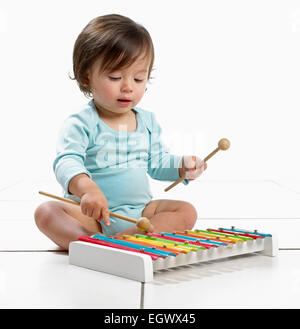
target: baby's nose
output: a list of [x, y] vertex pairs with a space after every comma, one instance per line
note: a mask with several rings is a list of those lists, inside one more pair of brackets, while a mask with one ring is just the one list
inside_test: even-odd
[[122, 85], [121, 87], [121, 91], [124, 92], [132, 92], [132, 85], [130, 81], [126, 80], [124, 80]]

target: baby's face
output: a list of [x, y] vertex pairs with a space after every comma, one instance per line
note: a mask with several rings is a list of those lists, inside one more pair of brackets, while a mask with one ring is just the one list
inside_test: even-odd
[[90, 85], [94, 100], [97, 106], [114, 113], [125, 113], [131, 110], [141, 99], [145, 91], [148, 77], [149, 61], [148, 59], [141, 56], [129, 67], [112, 72], [107, 72], [99, 73], [100, 64], [97, 60], [89, 71], [88, 74], [89, 85]]

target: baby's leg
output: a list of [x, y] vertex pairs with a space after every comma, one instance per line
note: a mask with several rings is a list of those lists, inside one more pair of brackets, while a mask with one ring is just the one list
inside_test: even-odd
[[69, 204], [57, 201], [49, 201], [40, 205], [36, 210], [34, 215], [37, 226], [44, 234], [61, 247], [67, 250], [71, 241], [76, 241], [80, 235], [91, 235], [97, 233], [102, 232], [100, 223], [97, 223], [93, 218], [83, 215], [79, 206]]
[[[154, 232], [172, 232], [176, 230], [181, 231], [188, 229], [192, 229], [197, 219], [197, 214], [196, 210], [193, 205], [189, 203], [184, 201], [170, 200], [154, 200], [147, 204], [143, 211], [142, 216], [147, 217], [151, 222], [154, 227]], [[128, 234], [143, 233], [135, 227], [132, 227], [117, 234], [118, 235], [124, 234]]]

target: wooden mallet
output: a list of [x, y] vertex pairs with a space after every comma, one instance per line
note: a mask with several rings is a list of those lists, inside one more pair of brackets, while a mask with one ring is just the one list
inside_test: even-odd
[[[207, 156], [206, 156], [204, 160], [202, 160], [202, 165], [214, 155], [220, 150], [227, 150], [230, 146], [230, 142], [228, 139], [224, 138], [218, 142], [218, 147]], [[182, 177], [173, 183], [164, 190], [166, 192], [170, 190], [170, 189], [174, 187], [185, 179], [185, 176]]]
[[[111, 212], [109, 212], [109, 215], [126, 221], [136, 224], [137, 228], [143, 231], [149, 232], [153, 232], [153, 226], [150, 222], [148, 218], [144, 217], [142, 217], [137, 220]], [[39, 194], [55, 199], [75, 205], [79, 206], [81, 203], [67, 198], [65, 198], [55, 195], [41, 191], [39, 191]]]

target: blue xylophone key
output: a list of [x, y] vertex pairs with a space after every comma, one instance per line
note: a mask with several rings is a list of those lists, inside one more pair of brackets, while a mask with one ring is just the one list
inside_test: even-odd
[[176, 234], [168, 233], [163, 232], [164, 236], [168, 236], [176, 238], [180, 238], [186, 240], [194, 241], [195, 242], [199, 241], [200, 242], [216, 245], [218, 246], [223, 245], [227, 245], [226, 243], [222, 242], [213, 241], [208, 239], [202, 239], [198, 238], [190, 237], [185, 236]]
[[239, 233], [246, 233], [255, 235], [259, 235], [265, 237], [272, 237], [272, 235], [270, 234], [266, 234], [258, 232], [244, 230], [238, 229], [231, 229], [223, 228], [219, 228], [219, 230], [223, 229], [224, 230], [236, 233], [238, 234]]
[[94, 239], [96, 239], [113, 243], [115, 244], [133, 248], [138, 250], [143, 249], [148, 252], [150, 252], [154, 254], [161, 255], [166, 257], [171, 256], [176, 256], [176, 254], [171, 252], [164, 251], [141, 245], [136, 244], [131, 242], [124, 241], [111, 238], [96, 234], [96, 235], [93, 236]]

